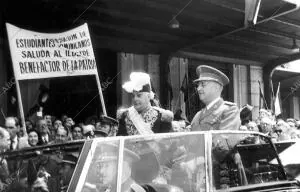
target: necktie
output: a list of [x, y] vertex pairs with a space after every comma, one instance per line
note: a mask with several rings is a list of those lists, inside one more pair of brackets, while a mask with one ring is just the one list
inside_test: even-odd
[[15, 141], [13, 140], [11, 140], [11, 144], [10, 148], [11, 150], [15, 150]]

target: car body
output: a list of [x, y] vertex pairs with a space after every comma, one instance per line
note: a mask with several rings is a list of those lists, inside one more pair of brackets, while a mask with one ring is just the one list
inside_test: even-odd
[[[203, 132], [192, 132], [157, 134], [153, 135], [141, 136], [112, 137], [100, 138], [77, 142], [76, 145], [66, 144], [59, 146], [77, 146], [77, 152], [79, 143], [83, 145], [76, 167], [69, 185], [67, 191], [71, 192], [124, 191], [125, 185], [128, 178], [146, 191], [155, 191], [159, 192], [170, 191], [174, 191], [178, 192], [185, 191], [198, 191], [200, 192], [209, 191], [278, 191], [293, 192], [300, 191], [300, 187], [298, 182], [292, 178], [287, 176], [278, 154], [284, 151], [294, 144], [294, 142], [274, 144], [271, 142], [270, 138], [260, 133], [239, 131], [207, 131]], [[104, 163], [110, 163], [111, 167], [103, 172]], [[49, 145], [48, 151], [52, 148]], [[131, 163], [125, 164], [128, 160]]]

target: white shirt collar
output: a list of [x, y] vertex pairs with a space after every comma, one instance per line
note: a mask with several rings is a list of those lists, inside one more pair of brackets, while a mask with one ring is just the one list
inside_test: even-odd
[[218, 97], [216, 99], [209, 103], [206, 107], [207, 110], [211, 108], [211, 107], [220, 99], [222, 98]]
[[12, 146], [13, 150], [17, 149], [18, 141], [18, 139], [16, 135], [15, 138], [11, 140], [12, 144]]

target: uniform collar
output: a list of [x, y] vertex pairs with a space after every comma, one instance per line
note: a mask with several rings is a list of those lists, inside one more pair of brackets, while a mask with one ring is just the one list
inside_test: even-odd
[[222, 98], [218, 97], [216, 99], [209, 103], [206, 107], [207, 110], [209, 110], [214, 104], [218, 102], [219, 98], [220, 99]]

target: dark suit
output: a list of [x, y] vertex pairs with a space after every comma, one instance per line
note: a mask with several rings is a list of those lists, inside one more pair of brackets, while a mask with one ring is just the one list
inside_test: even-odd
[[205, 108], [199, 111], [194, 117], [191, 124], [191, 130], [194, 131], [221, 130], [238, 130], [241, 124], [239, 110], [236, 104], [231, 102], [225, 101], [223, 99], [219, 99], [212, 107], [207, 110]]

